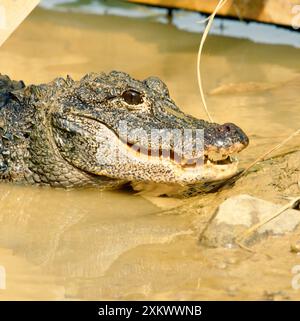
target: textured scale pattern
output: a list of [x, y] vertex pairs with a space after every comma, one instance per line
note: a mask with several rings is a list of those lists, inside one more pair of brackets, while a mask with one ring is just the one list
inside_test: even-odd
[[[139, 125], [149, 138], [153, 128], [162, 129], [167, 128], [183, 130], [185, 128], [200, 128], [204, 130], [205, 152], [212, 150], [218, 153], [229, 153], [236, 148], [240, 150], [248, 145], [248, 139], [241, 129], [232, 124], [220, 125], [197, 119], [182, 112], [170, 97], [167, 86], [156, 77], [150, 77], [142, 81], [136, 80], [124, 73], [114, 71], [108, 74], [100, 74], [92, 73], [85, 76], [79, 81], [72, 80], [69, 76], [65, 79], [58, 78], [47, 84], [25, 86], [22, 81], [13, 81], [8, 76], [0, 75], [0, 181], [44, 185], [69, 188], [86, 186], [117, 187], [130, 181], [190, 183], [189, 178], [180, 178], [174, 169], [176, 167], [172, 162], [153, 158], [148, 161], [136, 161], [133, 156], [126, 164], [115, 161], [107, 148], [107, 143], [113, 145], [124, 139], [133, 144], [140, 144], [140, 148], [161, 150], [165, 146], [159, 142], [157, 146], [151, 146], [150, 140], [146, 143], [135, 136], [130, 131]], [[129, 135], [123, 138], [118, 126], [126, 119]], [[197, 181], [207, 179], [204, 174], [193, 179]], [[180, 147], [173, 143], [172, 148], [175, 152]], [[128, 147], [124, 144], [124, 150]], [[191, 141], [192, 147], [195, 142]]]

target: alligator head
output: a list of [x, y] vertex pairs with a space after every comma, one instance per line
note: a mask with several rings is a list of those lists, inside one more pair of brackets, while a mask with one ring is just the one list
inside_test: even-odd
[[70, 78], [65, 79], [59, 78], [46, 85], [32, 86], [25, 88], [24, 93], [19, 91], [11, 93], [19, 100], [34, 109], [30, 129], [27, 130], [28, 142], [26, 150], [30, 171], [35, 182], [41, 182], [56, 186], [64, 186], [85, 185], [89, 182], [100, 184], [104, 182], [134, 182], [177, 183], [183, 185], [221, 180], [233, 176], [237, 171], [238, 162], [234, 156], [248, 145], [248, 138], [240, 128], [230, 123], [221, 125], [204, 121], [183, 113], [170, 97], [167, 86], [158, 78], [151, 77], [141, 81], [136, 80], [124, 73], [114, 71], [108, 74], [88, 74], [79, 81], [74, 81]]

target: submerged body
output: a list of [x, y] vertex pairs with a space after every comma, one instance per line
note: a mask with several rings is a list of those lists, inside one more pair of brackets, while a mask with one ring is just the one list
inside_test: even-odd
[[230, 123], [221, 125], [200, 120], [183, 113], [171, 99], [166, 85], [156, 77], [150, 77], [142, 81], [135, 80], [125, 73], [114, 71], [108, 74], [88, 74], [79, 81], [59, 78], [48, 84], [26, 87], [23, 82], [12, 81], [6, 76], [0, 76], [0, 181], [67, 187], [91, 186], [116, 187], [129, 182], [173, 183], [184, 185], [204, 183], [223, 180], [236, 174], [238, 162], [230, 156], [239, 152], [248, 145], [248, 138], [240, 128]]

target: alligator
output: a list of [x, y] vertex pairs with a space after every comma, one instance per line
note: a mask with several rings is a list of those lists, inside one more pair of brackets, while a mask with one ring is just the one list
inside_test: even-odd
[[[157, 77], [150, 77], [141, 81], [133, 78], [124, 72], [113, 71], [109, 73], [89, 73], [77, 82], [69, 76], [65, 78], [57, 78], [48, 84], [32, 85], [26, 86], [23, 81], [15, 81], [0, 73], [0, 182], [12, 182], [22, 184], [31, 184], [70, 188], [92, 186], [116, 188], [132, 182], [161, 183], [188, 185], [219, 181], [234, 176], [238, 170], [238, 159], [234, 156], [248, 145], [249, 139], [239, 127], [231, 123], [220, 124], [208, 122], [183, 113], [171, 98], [166, 84]], [[188, 155], [182, 152], [183, 147], [189, 151]]]

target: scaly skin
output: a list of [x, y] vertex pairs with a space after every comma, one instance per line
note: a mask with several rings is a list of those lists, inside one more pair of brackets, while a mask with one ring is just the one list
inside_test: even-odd
[[[114, 71], [108, 74], [88, 74], [77, 82], [68, 77], [67, 79], [59, 78], [48, 84], [25, 86], [23, 82], [12, 81], [6, 76], [0, 76], [0, 181], [66, 187], [92, 186], [107, 187], [117, 187], [128, 182], [174, 183], [184, 185], [221, 180], [234, 175], [237, 169], [237, 162], [225, 161], [216, 163], [216, 160], [224, 160], [228, 155], [239, 152], [248, 145], [248, 138], [240, 128], [230, 123], [222, 125], [199, 120], [180, 111], [171, 98], [166, 85], [159, 78], [151, 77], [143, 81], [136, 80], [124, 73]], [[171, 130], [175, 130], [181, 134], [187, 128], [193, 133], [188, 143], [192, 151], [192, 157], [177, 160], [182, 146]], [[204, 129], [204, 145], [200, 152], [196, 147], [200, 139], [196, 135], [196, 129]], [[153, 133], [153, 129], [160, 130], [169, 129], [169, 141], [159, 140], [159, 132]], [[214, 161], [195, 166], [190, 164], [200, 160], [203, 152], [206, 158]], [[161, 157], [168, 147], [171, 151], [171, 157]], [[118, 158], [112, 152], [112, 147], [118, 148]], [[126, 120], [126, 133], [121, 124]], [[136, 128], [142, 129], [142, 134], [135, 132]]]

